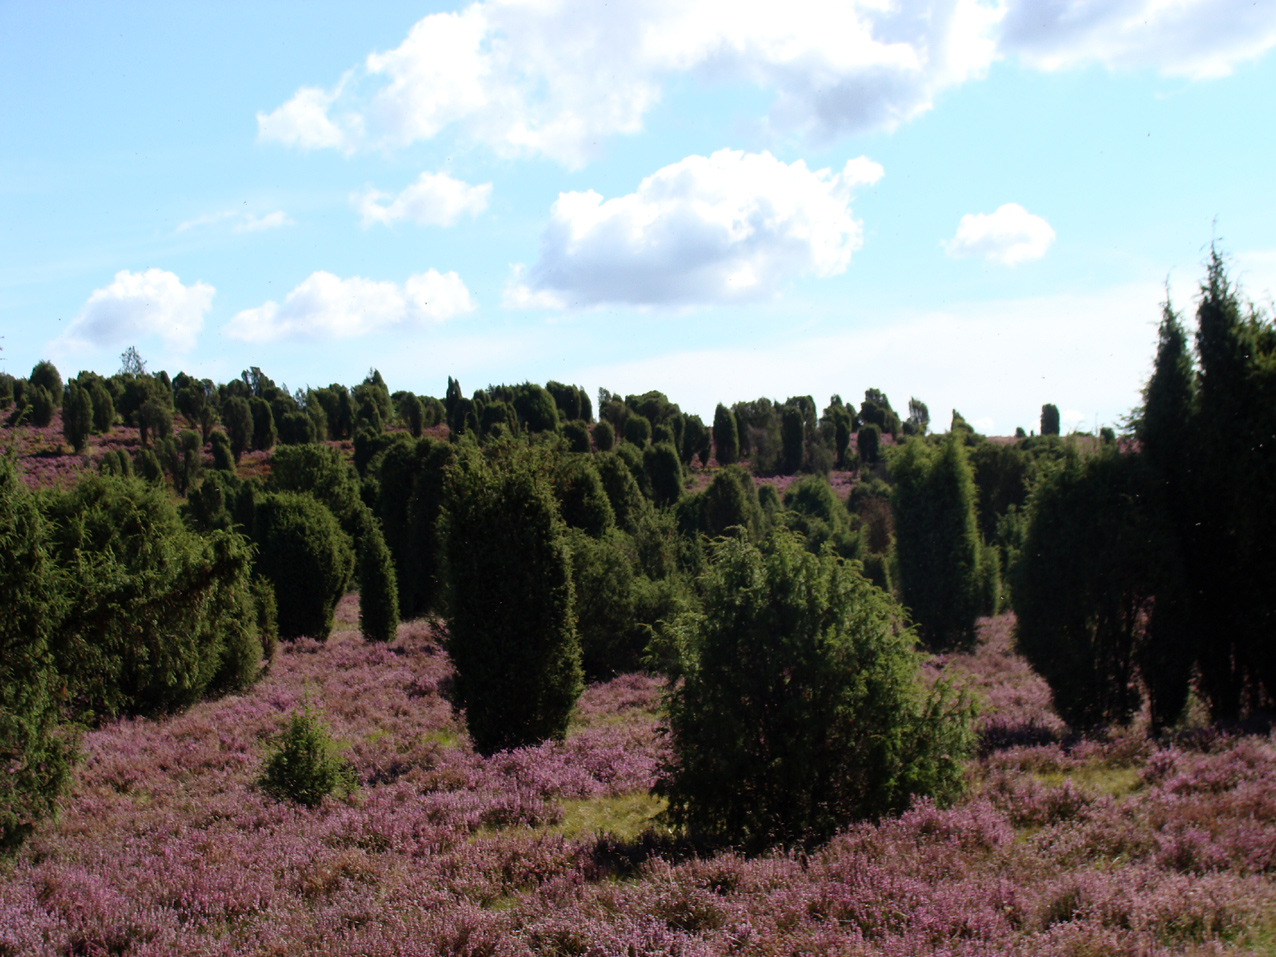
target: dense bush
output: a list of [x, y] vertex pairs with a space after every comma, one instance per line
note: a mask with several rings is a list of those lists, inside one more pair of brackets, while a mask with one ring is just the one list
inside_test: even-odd
[[615, 431], [610, 421], [601, 420], [593, 427], [593, 437], [594, 443], [600, 452], [606, 452], [611, 451], [615, 444]]
[[857, 452], [862, 463], [871, 465], [878, 461], [880, 453], [881, 429], [876, 423], [866, 423], [859, 431], [857, 435]]
[[1074, 728], [1085, 731], [1129, 720], [1141, 703], [1137, 668], [1145, 650], [1148, 620], [1167, 547], [1165, 531], [1151, 505], [1149, 475], [1140, 459], [1112, 450], [1084, 459], [1073, 453], [1060, 465], [1047, 470], [1033, 492], [1025, 540], [1013, 580], [1013, 602], [1017, 617], [1016, 640], [1019, 649], [1050, 686], [1057, 712]]
[[731, 465], [737, 461], [741, 453], [741, 444], [735, 414], [721, 403], [716, 406], [712, 431], [714, 455], [719, 465]]
[[213, 692], [245, 688], [258, 674], [262, 650], [253, 623], [249, 551], [239, 535], [217, 531], [204, 536], [189, 530], [181, 521], [167, 491], [130, 479], [85, 475], [74, 487], [47, 492], [43, 505], [50, 522], [52, 552], [68, 607], [56, 630], [53, 646], [58, 667], [65, 678], [69, 702], [78, 717], [94, 721], [122, 714], [157, 714], [184, 707]]
[[235, 462], [239, 460], [243, 453], [252, 446], [254, 431], [254, 418], [247, 399], [239, 396], [233, 396], [223, 401], [221, 412], [222, 421], [228, 437]]
[[89, 387], [91, 401], [93, 413], [93, 424], [92, 431], [99, 434], [109, 432], [114, 425], [116, 413], [113, 398], [110, 391], [100, 379], [95, 379]]
[[396, 574], [400, 618], [408, 620], [438, 610], [443, 584], [443, 554], [438, 532], [438, 522], [443, 503], [446, 472], [454, 459], [454, 448], [449, 443], [423, 436], [414, 442], [396, 443], [386, 450], [378, 471], [379, 483], [375, 511], [393, 559]]
[[57, 798], [69, 779], [72, 746], [58, 731], [61, 709], [57, 694], [59, 683], [49, 642], [63, 611], [53, 578], [54, 566], [48, 559], [45, 524], [33, 496], [17, 475], [12, 457], [0, 456], [0, 587], [4, 607], [0, 619], [0, 756], [5, 772], [0, 774], [0, 853], [20, 844], [39, 820], [54, 811]]
[[54, 406], [59, 406], [63, 403], [64, 386], [62, 377], [54, 364], [47, 360], [41, 360], [33, 368], [28, 378], [29, 385], [33, 388], [43, 388], [48, 392]]
[[321, 641], [326, 640], [332, 628], [335, 606], [350, 584], [355, 559], [350, 541], [329, 510], [311, 495], [289, 492], [264, 494], [254, 502], [253, 539], [258, 548], [256, 571], [272, 583], [276, 596], [280, 637], [290, 639], [306, 636]]
[[569, 527], [580, 529], [595, 538], [599, 538], [615, 524], [615, 516], [598, 471], [589, 456], [567, 455], [560, 461], [555, 475], [554, 490], [560, 505], [562, 517]]
[[805, 444], [805, 430], [802, 409], [786, 405], [781, 412], [781, 432], [782, 454], [780, 471], [784, 474], [793, 474], [801, 469], [803, 463]]
[[389, 642], [395, 639], [399, 622], [397, 581], [392, 558], [377, 520], [366, 508], [361, 514], [358, 554], [357, 577], [360, 599], [360, 629], [364, 637], [374, 641]]
[[842, 558], [863, 560], [866, 551], [862, 537], [852, 531], [850, 515], [825, 478], [818, 476], [808, 476], [792, 484], [786, 492], [783, 502], [789, 513], [785, 516], [787, 527], [803, 536], [809, 550], [818, 551], [828, 545]]
[[676, 503], [682, 494], [683, 488], [682, 466], [676, 449], [671, 442], [661, 442], [647, 447], [644, 451], [643, 460], [644, 466], [652, 491], [653, 502], [658, 506], [668, 506]]
[[583, 421], [569, 421], [564, 425], [562, 430], [568, 452], [576, 453], [589, 453], [591, 449], [591, 439], [588, 427]]
[[595, 466], [612, 509], [616, 524], [622, 529], [628, 531], [634, 530], [644, 509], [649, 507], [629, 465], [616, 453], [602, 453], [595, 458]]
[[62, 422], [64, 438], [73, 448], [76, 453], [82, 453], [86, 447], [93, 425], [93, 410], [91, 397], [88, 391], [73, 383], [64, 390]]
[[28, 389], [30, 422], [37, 427], [43, 428], [51, 425], [56, 406], [51, 394], [44, 386], [33, 386]]
[[508, 445], [499, 448], [490, 462], [474, 451], [459, 456], [448, 482], [445, 519], [449, 590], [447, 605], [448, 648], [455, 670], [453, 704], [464, 711], [473, 746], [483, 754], [565, 736], [570, 713], [583, 686], [570, 565], [564, 527], [546, 475], [531, 451]]
[[236, 462], [230, 439], [224, 431], [216, 430], [210, 435], [209, 440], [214, 469], [230, 472], [235, 472]]
[[317, 807], [328, 795], [341, 795], [352, 790], [355, 782], [352, 770], [342, 759], [329, 731], [307, 708], [292, 715], [288, 725], [263, 763], [259, 784], [264, 792], [277, 800], [294, 802], [307, 807]]
[[1059, 407], [1048, 402], [1041, 407], [1041, 435], [1059, 435]]
[[935, 649], [973, 642], [975, 620], [981, 610], [978, 571], [980, 545], [975, 514], [975, 490], [970, 468], [961, 439], [950, 435], [937, 449], [914, 436], [907, 439], [901, 452], [892, 461], [893, 488], [892, 507], [902, 598], [925, 641]]
[[641, 415], [632, 414], [625, 420], [624, 429], [624, 437], [626, 441], [641, 448], [645, 447], [650, 440], [652, 432], [650, 421]]
[[657, 790], [669, 800], [667, 815], [672, 823], [714, 844], [729, 844], [754, 852], [776, 845], [820, 844], [853, 820], [904, 809], [914, 794], [949, 800], [961, 790], [964, 760], [973, 742], [970, 704], [941, 683], [927, 694], [918, 683], [918, 662], [909, 633], [898, 630], [899, 613], [890, 598], [832, 554], [813, 555], [791, 538], [779, 534], [763, 551], [739, 539], [720, 542], [706, 582], [704, 612], [684, 621], [691, 656], [684, 680], [672, 688], [667, 702], [671, 753]]

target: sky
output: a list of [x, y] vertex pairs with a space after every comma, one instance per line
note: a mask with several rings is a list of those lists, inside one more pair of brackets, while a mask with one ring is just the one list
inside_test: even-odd
[[802, 395], [858, 401], [868, 387], [883, 389], [898, 411], [920, 398], [940, 431], [956, 409], [988, 435], [1037, 428], [1042, 403], [1057, 404], [1069, 429], [1122, 424], [1149, 373], [1164, 298], [1191, 319], [1210, 244], [1217, 241], [1246, 297], [1269, 308], [1276, 288], [1276, 4], [1268, 0], [735, 0], [395, 2], [28, 2], [0, 0], [0, 369], [19, 377], [47, 357], [64, 373], [117, 371], [123, 350], [134, 345], [151, 367], [223, 381], [254, 365], [291, 389], [359, 381], [376, 366], [392, 388], [441, 396], [451, 375], [467, 393], [490, 384], [554, 379], [625, 394], [657, 389], [708, 421], [717, 402]]

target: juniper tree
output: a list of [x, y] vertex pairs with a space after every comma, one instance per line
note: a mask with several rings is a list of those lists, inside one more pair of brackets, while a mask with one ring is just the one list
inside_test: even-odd
[[547, 478], [531, 452], [511, 445], [497, 449], [491, 462], [475, 451], [462, 454], [450, 474], [446, 497], [445, 534], [449, 583], [447, 647], [455, 669], [453, 705], [463, 712], [475, 747], [482, 755], [565, 736], [569, 717], [583, 686], [569, 554], [563, 524]]
[[93, 422], [93, 407], [89, 391], [72, 382], [64, 391], [62, 423], [64, 437], [77, 453], [83, 452], [87, 445]]
[[917, 680], [919, 662], [910, 633], [898, 629], [899, 615], [891, 599], [831, 553], [812, 554], [783, 533], [761, 549], [741, 540], [720, 541], [704, 585], [704, 612], [681, 619], [682, 642], [690, 651], [683, 680], [671, 687], [667, 705], [671, 755], [663, 764], [656, 791], [668, 799], [668, 820], [706, 842], [758, 852], [775, 845], [816, 846], [853, 821], [904, 809], [916, 794], [950, 801], [963, 787], [964, 762], [973, 742], [970, 704], [942, 682], [927, 692]]
[[713, 435], [714, 456], [720, 465], [732, 465], [738, 460], [740, 453], [740, 437], [735, 416], [730, 409], [720, 403], [716, 407], [712, 431]]

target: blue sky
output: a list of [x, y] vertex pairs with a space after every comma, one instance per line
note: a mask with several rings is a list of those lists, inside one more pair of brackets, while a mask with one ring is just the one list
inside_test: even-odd
[[1207, 246], [1217, 235], [1249, 297], [1267, 303], [1275, 291], [1276, 4], [1234, 0], [1021, 0], [594, 3], [489, 1], [472, 4], [201, 3], [0, 4], [0, 327], [5, 371], [21, 376], [47, 356], [65, 373], [116, 371], [122, 350], [135, 344], [151, 366], [223, 380], [254, 364], [290, 387], [359, 381], [375, 365], [393, 387], [441, 396], [450, 374], [469, 392], [488, 383], [557, 379], [624, 393], [654, 388], [707, 417], [716, 401], [809, 394], [859, 399], [868, 386], [885, 389], [898, 410], [918, 396], [942, 429], [954, 407], [991, 434], [1035, 427], [1042, 402], [1054, 402], [1080, 428], [1120, 422], [1147, 376], [1166, 277], [1177, 305], [1190, 313]]

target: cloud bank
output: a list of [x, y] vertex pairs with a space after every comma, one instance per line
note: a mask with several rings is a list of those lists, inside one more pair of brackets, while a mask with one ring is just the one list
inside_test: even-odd
[[168, 349], [176, 353], [187, 353], [194, 345], [211, 305], [215, 288], [201, 281], [186, 287], [173, 272], [152, 268], [143, 272], [119, 271], [108, 286], [95, 290], [59, 340], [61, 346], [74, 349], [115, 347], [134, 343], [151, 336], [158, 336]]
[[862, 241], [862, 229], [849, 208], [854, 189], [877, 182], [883, 167], [862, 157], [849, 161], [840, 173], [808, 170], [803, 161], [786, 164], [769, 154], [722, 150], [708, 157], [692, 155], [645, 178], [634, 193], [606, 200], [595, 191], [560, 193], [541, 239], [540, 259], [529, 269], [517, 269], [504, 299], [510, 307], [590, 306], [610, 302], [644, 305], [684, 305], [758, 300], [774, 295], [784, 282], [803, 275], [830, 276], [844, 272]]
[[492, 188], [491, 183], [472, 186], [445, 173], [422, 172], [418, 180], [393, 197], [374, 189], [369, 189], [352, 197], [361, 215], [362, 225], [367, 227], [378, 222], [387, 225], [404, 219], [423, 225], [451, 226], [463, 215], [475, 216], [487, 208]]
[[261, 306], [239, 312], [224, 327], [227, 337], [243, 341], [259, 343], [283, 340], [344, 339], [363, 336], [394, 327], [419, 327], [473, 311], [476, 305], [470, 293], [455, 271], [444, 273], [431, 269], [411, 277], [404, 284], [353, 277], [344, 279], [324, 271], [313, 273], [289, 293], [281, 304], [269, 300]]
[[953, 258], [982, 257], [988, 261], [1010, 266], [1042, 258], [1057, 237], [1054, 230], [1044, 218], [1031, 214], [1019, 204], [1009, 203], [1001, 206], [992, 214], [966, 214], [961, 219], [954, 237], [943, 244], [948, 255]]
[[604, 136], [638, 133], [668, 79], [689, 73], [708, 80], [760, 87], [774, 93], [767, 121], [776, 129], [821, 142], [868, 129], [892, 128], [929, 109], [939, 92], [981, 76], [998, 59], [1015, 59], [1034, 69], [1054, 70], [1094, 63], [1199, 78], [1220, 76], [1276, 46], [1276, 5], [1245, 0], [973, 0], [793, 0], [782, 5], [755, 0], [644, 0], [612, 5], [480, 0], [458, 12], [431, 14], [415, 24], [398, 48], [371, 54], [329, 89], [305, 86], [279, 108], [257, 114], [260, 139], [307, 149], [394, 148], [433, 138], [450, 127], [506, 156], [539, 154], [576, 168], [588, 161]]

